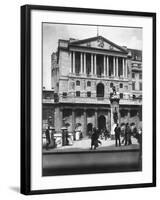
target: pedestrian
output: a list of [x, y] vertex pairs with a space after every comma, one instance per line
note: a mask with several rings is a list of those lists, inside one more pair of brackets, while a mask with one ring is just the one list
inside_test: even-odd
[[96, 134], [96, 128], [93, 128], [93, 131], [91, 137], [91, 149], [92, 151], [92, 147], [95, 146]]
[[98, 146], [98, 143], [101, 144], [101, 141], [98, 140], [99, 136], [99, 133], [96, 128], [93, 128], [93, 132], [91, 138], [91, 151], [93, 146], [95, 150]]
[[126, 124], [125, 133], [125, 145], [128, 145], [132, 144], [131, 139], [131, 130], [128, 123]]
[[100, 140], [99, 141], [100, 132], [98, 128], [97, 127], [96, 134], [96, 138], [97, 142], [96, 140], [97, 144], [97, 148], [99, 143], [101, 145], [102, 144]]
[[65, 145], [69, 145], [69, 134], [67, 128], [65, 131]]
[[45, 132], [46, 138], [46, 150], [50, 149], [49, 148], [49, 146], [51, 142], [50, 135], [50, 131], [49, 133], [50, 129], [50, 128], [49, 125]]
[[107, 128], [104, 130], [104, 135], [106, 141], [109, 136], [109, 132]]
[[115, 132], [115, 145], [117, 148], [117, 140], [119, 144], [120, 147], [121, 145], [121, 144], [120, 138], [121, 130], [118, 123], [117, 124], [117, 125], [114, 130]]

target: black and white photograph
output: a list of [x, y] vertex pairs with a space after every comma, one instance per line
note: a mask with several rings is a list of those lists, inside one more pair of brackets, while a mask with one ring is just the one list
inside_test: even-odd
[[142, 148], [143, 132], [143, 116], [142, 116], [143, 102], [143, 27], [127, 27], [100, 25], [90, 25], [55, 23], [48, 23], [42, 22], [42, 76], [43, 81], [42, 90], [42, 176], [48, 176], [73, 173], [74, 174], [97, 173], [131, 172], [143, 170], [142, 162], [143, 152]]
[[47, 6], [26, 5], [21, 8], [22, 19], [21, 24], [21, 56], [22, 60], [21, 65], [21, 90], [22, 94], [21, 101], [21, 133], [21, 186], [21, 193], [26, 194], [37, 194], [67, 192], [73, 192], [144, 187], [154, 187], [156, 183], [156, 106], [155, 97], [156, 91], [156, 24], [156, 17], [155, 13], [127, 11], [106, 10]]

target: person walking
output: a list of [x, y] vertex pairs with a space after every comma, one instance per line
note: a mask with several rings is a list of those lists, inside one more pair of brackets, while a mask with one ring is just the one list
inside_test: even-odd
[[98, 146], [98, 143], [101, 144], [101, 142], [102, 141], [98, 140], [99, 136], [99, 132], [98, 129], [94, 128], [93, 129], [93, 133], [91, 137], [91, 151], [93, 146], [95, 150]]
[[93, 146], [95, 148], [96, 134], [96, 128], [93, 128], [93, 131], [91, 137], [91, 151]]
[[120, 147], [121, 145], [120, 137], [121, 131], [121, 130], [118, 123], [117, 124], [117, 125], [114, 130], [115, 132], [115, 145], [117, 148], [117, 141], [119, 144]]
[[50, 142], [51, 144], [50, 133], [49, 131], [50, 129], [49, 125], [45, 132], [46, 138], [46, 150], [50, 149], [49, 148]]
[[126, 124], [125, 133], [125, 146], [128, 145], [132, 144], [131, 137], [131, 130], [128, 123]]

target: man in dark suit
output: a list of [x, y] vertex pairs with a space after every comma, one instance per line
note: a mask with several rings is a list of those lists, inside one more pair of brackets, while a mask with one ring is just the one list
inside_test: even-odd
[[117, 127], [116, 125], [114, 132], [115, 130], [115, 145], [117, 148], [117, 140], [119, 144], [120, 147], [121, 145], [120, 137], [121, 131], [121, 130], [118, 123], [117, 122]]
[[126, 124], [125, 133], [125, 145], [129, 145], [132, 144], [131, 137], [131, 130], [128, 123]]
[[49, 146], [51, 142], [49, 130], [50, 129], [48, 125], [48, 129], [47, 127], [45, 134], [46, 134], [46, 150], [50, 149], [49, 148]]

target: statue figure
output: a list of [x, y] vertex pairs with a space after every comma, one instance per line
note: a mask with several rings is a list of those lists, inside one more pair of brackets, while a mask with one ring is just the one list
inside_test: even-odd
[[113, 95], [116, 95], [116, 90], [115, 86], [112, 87], [113, 93]]

